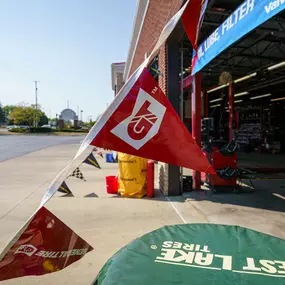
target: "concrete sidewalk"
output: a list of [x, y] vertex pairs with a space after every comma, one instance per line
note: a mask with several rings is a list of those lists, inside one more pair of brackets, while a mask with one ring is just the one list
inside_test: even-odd
[[[155, 200], [143, 199], [126, 199], [105, 193], [105, 176], [117, 174], [117, 164], [105, 164], [102, 159], [97, 157], [99, 162], [103, 169], [101, 170], [85, 164], [80, 167], [87, 181], [87, 183], [75, 178], [69, 178], [66, 182], [76, 197], [67, 197], [63, 194], [57, 193], [45, 206], [96, 249], [87, 255], [83, 259], [60, 272], [39, 277], [27, 277], [6, 281], [0, 284], [21, 284], [25, 285], [40, 284], [90, 284], [106, 260], [122, 247], [134, 239], [148, 232], [167, 224], [183, 223], [164, 197], [158, 195]], [[55, 176], [75, 154], [78, 147], [77, 145], [68, 145], [52, 147], [0, 163], [0, 224], [1, 230], [0, 245], [1, 251], [13, 235], [25, 222], [37, 207], [47, 187]]]
[[[257, 192], [252, 194], [231, 194], [227, 193], [214, 195], [209, 192], [199, 192], [185, 193], [184, 196], [166, 198], [157, 192], [155, 199], [126, 199], [105, 193], [105, 175], [117, 175], [117, 164], [105, 164], [102, 159], [97, 158], [103, 169], [99, 170], [85, 164], [80, 167], [87, 181], [87, 183], [74, 178], [69, 178], [67, 182], [75, 197], [67, 197], [58, 193], [50, 200], [46, 206], [50, 210], [77, 233], [94, 247], [94, 251], [88, 254], [80, 261], [59, 272], [39, 277], [26, 277], [0, 283], [9, 285], [20, 284], [26, 285], [41, 284], [90, 284], [102, 266], [110, 256], [133, 239], [167, 224], [194, 223], [214, 223], [239, 225], [243, 226], [280, 237], [285, 239], [285, 202], [282, 198], [285, 193], [285, 189], [280, 187], [284, 184], [283, 180], [267, 182], [263, 181], [257, 182]], [[58, 172], [74, 155], [79, 146], [73, 145], [53, 147], [1, 163], [0, 168], [0, 225], [1, 229], [0, 248], [4, 247], [14, 232], [18, 230], [37, 207], [42, 196], [50, 182]]]

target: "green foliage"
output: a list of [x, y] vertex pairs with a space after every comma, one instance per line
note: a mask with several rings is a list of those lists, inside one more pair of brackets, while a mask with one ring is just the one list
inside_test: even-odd
[[15, 106], [13, 105], [7, 105], [3, 106], [0, 101], [0, 124], [3, 123], [7, 123], [8, 125], [14, 123], [10, 120], [9, 119], [9, 115], [13, 110]]
[[48, 124], [47, 123], [48, 121], [46, 116], [45, 113], [40, 110], [36, 110], [35, 108], [23, 105], [18, 105], [20, 106], [13, 106], [13, 108], [8, 110], [12, 111], [8, 114], [8, 118], [16, 125], [25, 125], [32, 126], [34, 123], [36, 117], [39, 124], [40, 125]]
[[33, 134], [40, 133], [47, 133], [58, 132], [75, 133], [88, 133], [88, 130], [76, 129], [65, 129], [57, 130], [49, 128], [35, 127], [31, 127], [30, 129], [14, 128], [10, 130], [11, 132], [20, 133], [35, 133]]
[[0, 125], [6, 122], [6, 117], [2, 107], [1, 101], [0, 103]]
[[89, 122], [83, 122], [83, 126], [86, 127], [90, 128], [97, 122], [95, 121], [91, 121]]
[[13, 110], [9, 115], [9, 117], [13, 122], [16, 125], [27, 125], [31, 126], [33, 124], [34, 118], [35, 116], [34, 111], [32, 108], [20, 106], [16, 106]]
[[49, 133], [54, 131], [56, 131], [50, 128], [35, 127], [31, 127], [30, 129], [30, 133]]
[[64, 132], [77, 133], [88, 133], [88, 130], [76, 129], [60, 129], [60, 132]]
[[3, 106], [3, 111], [7, 117], [14, 109], [16, 107], [13, 105], [5, 105], [7, 106]]
[[69, 120], [65, 121], [64, 122], [64, 128], [67, 129], [72, 128], [72, 122]]
[[10, 132], [21, 133], [27, 133], [30, 131], [27, 129], [18, 128], [14, 128], [10, 130]]
[[39, 118], [39, 126], [46, 125], [48, 124], [48, 118], [42, 111], [42, 114]]

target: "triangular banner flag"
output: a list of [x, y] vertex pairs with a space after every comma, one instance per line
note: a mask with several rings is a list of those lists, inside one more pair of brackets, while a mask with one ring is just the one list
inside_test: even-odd
[[103, 158], [103, 154], [102, 151], [97, 151], [99, 152], [95, 153]]
[[198, 41], [200, 33], [200, 31], [203, 21], [208, 2], [208, 0], [190, 0], [183, 13], [181, 17], [184, 28], [189, 39], [192, 44], [194, 50], [198, 50]]
[[64, 195], [59, 198], [63, 198], [74, 197], [73, 193], [68, 193]]
[[0, 281], [6, 280], [19, 277], [33, 275], [42, 275], [54, 272], [59, 271], [80, 259], [87, 253], [93, 249], [88, 243], [81, 238], [59, 219], [44, 207], [42, 207], [32, 219], [28, 226], [9, 250], [0, 262]]
[[67, 194], [71, 194], [72, 193], [71, 191], [67, 185], [65, 181], [64, 181], [58, 189], [57, 191], [63, 193]]
[[98, 150], [95, 146], [93, 149], [93, 150], [95, 153], [103, 158], [103, 154], [102, 151]]
[[[106, 122], [104, 125], [95, 124], [101, 129], [90, 144], [126, 153], [175, 165], [181, 166], [203, 172], [215, 174], [214, 170], [189, 132], [182, 122], [167, 98], [147, 69], [145, 67], [135, 82], [129, 81], [123, 90], [126, 94], [121, 94], [116, 96], [113, 103], [104, 115]], [[115, 100], [121, 100], [120, 104]]]
[[70, 177], [74, 177], [80, 179], [84, 181], [86, 181], [84, 177], [82, 172], [80, 171], [79, 167], [77, 167], [70, 176]]
[[99, 164], [96, 159], [92, 153], [88, 154], [90, 155], [82, 162], [90, 165], [91, 165], [97, 168], [101, 169], [101, 168]]

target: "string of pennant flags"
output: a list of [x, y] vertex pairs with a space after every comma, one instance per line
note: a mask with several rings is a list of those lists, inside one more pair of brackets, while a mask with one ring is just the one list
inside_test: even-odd
[[[91, 152], [88, 156], [82, 163], [84, 163], [92, 166], [96, 168], [101, 169], [101, 168], [98, 162], [93, 154], [93, 152]], [[83, 181], [86, 182], [86, 180], [82, 172], [78, 166], [72, 173], [72, 174], [67, 177], [67, 179], [70, 177], [74, 177]], [[69, 188], [66, 182], [66, 180], [64, 180], [61, 185], [58, 189], [57, 191], [61, 193], [68, 194], [72, 194], [72, 192]], [[93, 151], [96, 151], [97, 155], [98, 153], [96, 147], [95, 149], [94, 147]], [[103, 156], [102, 152], [98, 152], [100, 153], [99, 155], [103, 157]]]
[[65, 181], [70, 177], [74, 177], [84, 181], [84, 177], [79, 167], [83, 162], [99, 169], [99, 164], [92, 153], [86, 157], [90, 144], [98, 154], [102, 156], [97, 148], [109, 149], [188, 168], [198, 171], [215, 174], [214, 170], [168, 100], [147, 68], [153, 57], [168, 38], [181, 18], [187, 34], [195, 51], [197, 48], [198, 38], [208, 0], [188, 0], [182, 7], [168, 22], [163, 29], [152, 52], [128, 79], [117, 95], [104, 113], [86, 136], [73, 160], [66, 165], [50, 184], [37, 209], [19, 230], [0, 254], [0, 281], [30, 275], [42, 275], [61, 270], [83, 257], [87, 253], [94, 249], [55, 216], [45, 208], [45, 204], [50, 200], [57, 191], [71, 192]]

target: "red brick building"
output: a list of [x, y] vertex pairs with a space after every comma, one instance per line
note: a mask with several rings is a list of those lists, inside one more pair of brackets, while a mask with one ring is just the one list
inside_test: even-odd
[[[182, 0], [140, 0], [138, 3], [136, 15], [134, 22], [133, 35], [131, 40], [130, 47], [125, 67], [124, 76], [124, 81], [128, 78], [150, 53], [154, 47], [159, 36], [162, 30], [171, 17], [180, 9], [183, 2]], [[180, 194], [180, 172], [178, 167], [174, 166], [170, 166], [160, 162], [159, 167], [160, 188], [166, 195], [171, 194]], [[158, 62], [160, 71], [164, 74], [159, 79], [159, 84], [166, 95], [169, 95], [167, 86], [168, 82], [168, 59], [167, 57], [168, 45], [166, 42], [160, 50], [158, 56]], [[179, 103], [176, 99], [176, 108], [178, 112]], [[176, 72], [177, 81], [178, 79], [178, 72]], [[178, 86], [177, 92], [179, 92], [179, 88]], [[178, 100], [180, 96], [176, 96]]]
[[[180, 21], [174, 30], [159, 51], [155, 59], [159, 69], [163, 75], [158, 77], [159, 84], [173, 106], [191, 132], [197, 143], [201, 144], [201, 116], [215, 118], [215, 124], [219, 137], [232, 142], [235, 128], [238, 132], [239, 120], [239, 114], [250, 105], [255, 102], [261, 107], [271, 111], [273, 107], [277, 110], [284, 107], [279, 101], [284, 100], [281, 93], [268, 95], [272, 90], [267, 88], [267, 83], [262, 85], [260, 81], [272, 84], [280, 84], [273, 78], [279, 78], [283, 71], [284, 53], [281, 48], [284, 44], [284, 28], [280, 31], [280, 23], [284, 23], [285, 10], [243, 37], [219, 54], [198, 73], [194, 77], [189, 76], [190, 72], [193, 49], [185, 33], [183, 25]], [[138, 4], [128, 56], [126, 62], [123, 78], [124, 82], [152, 51], [163, 28], [168, 21], [181, 7], [185, 1], [181, 0], [138, 0]], [[202, 43], [225, 21], [229, 18], [240, 5], [245, 5], [243, 0], [208, 0], [208, 3], [198, 43]], [[172, 165], [159, 164], [160, 178], [160, 188], [166, 195], [176, 195], [181, 193], [181, 175], [180, 168]], [[193, 172], [193, 188], [200, 189], [200, 173]], [[276, 70], [276, 74], [267, 79], [263, 70]], [[249, 117], [244, 114], [246, 120], [253, 122], [263, 118]], [[285, 128], [279, 123], [285, 120], [280, 117], [274, 124], [279, 128]], [[267, 95], [260, 102], [251, 100], [262, 98], [259, 93]], [[268, 123], [264, 123], [263, 127], [268, 129]], [[271, 101], [270, 96], [276, 96]], [[183, 87], [180, 86], [183, 79]], [[258, 143], [262, 145], [262, 140]], [[241, 98], [237, 96], [245, 96]]]
[[137, 11], [134, 23], [133, 34], [127, 59], [124, 77], [125, 81], [129, 75], [133, 73], [136, 68], [142, 63], [145, 58], [152, 50], [162, 30], [165, 25], [169, 20], [180, 8], [184, 0], [139, 0], [138, 3]]

